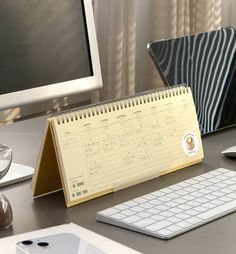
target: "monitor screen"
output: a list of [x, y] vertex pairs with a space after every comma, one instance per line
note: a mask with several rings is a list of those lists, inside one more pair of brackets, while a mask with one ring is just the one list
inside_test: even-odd
[[8, 0], [6, 1], [0, 1], [0, 108], [2, 109], [38, 101], [67, 95], [79, 92], [87, 91], [98, 88], [102, 85], [99, 61], [91, 1], [75, 0]]
[[183, 83], [191, 87], [194, 100], [200, 128], [202, 134], [208, 133], [236, 124], [236, 63], [235, 59], [236, 55], [236, 32], [233, 28], [229, 27], [213, 31], [187, 36], [152, 42], [148, 45], [149, 52], [166, 86], [171, 86]]

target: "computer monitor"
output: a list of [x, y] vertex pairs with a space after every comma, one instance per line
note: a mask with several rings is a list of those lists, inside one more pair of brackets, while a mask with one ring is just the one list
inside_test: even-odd
[[20, 106], [18, 105], [33, 103], [41, 101], [100, 88], [102, 84], [101, 72], [98, 51], [92, 5], [91, 0], [12, 0], [8, 1], [0, 1], [0, 110], [5, 109]]
[[[11, 0], [7, 1], [0, 1], [0, 110], [8, 109], [19, 106], [85, 92], [97, 89], [102, 87], [102, 80], [94, 20], [93, 9], [91, 0]], [[1, 180], [7, 179], [0, 185], [6, 185], [5, 181], [11, 183], [31, 177], [33, 169], [22, 165], [15, 164], [9, 169], [14, 175], [8, 174]]]

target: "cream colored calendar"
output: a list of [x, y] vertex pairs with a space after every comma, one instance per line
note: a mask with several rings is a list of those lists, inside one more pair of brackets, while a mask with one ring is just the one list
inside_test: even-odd
[[37, 168], [33, 178], [33, 196], [39, 196], [63, 188], [66, 203], [68, 207], [100, 196], [159, 176], [178, 169], [200, 162], [203, 157], [203, 153], [200, 133], [193, 100], [190, 87], [178, 86], [169, 89], [153, 91], [122, 99], [93, 105], [58, 114], [49, 118], [41, 150]]

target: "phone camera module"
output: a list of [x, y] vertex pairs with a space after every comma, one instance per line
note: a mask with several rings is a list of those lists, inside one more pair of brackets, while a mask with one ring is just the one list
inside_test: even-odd
[[49, 246], [49, 243], [47, 242], [39, 242], [37, 245], [41, 247], [45, 247]]
[[21, 242], [23, 243], [21, 244], [26, 245], [30, 245], [34, 243], [30, 240], [26, 240]]

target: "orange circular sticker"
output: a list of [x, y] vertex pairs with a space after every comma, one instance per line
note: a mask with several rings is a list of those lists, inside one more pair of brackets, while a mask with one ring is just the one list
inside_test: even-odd
[[195, 134], [191, 132], [187, 132], [189, 133], [186, 133], [183, 137], [182, 143], [183, 149], [186, 155], [191, 156], [195, 155], [198, 151], [199, 143], [197, 138]]

